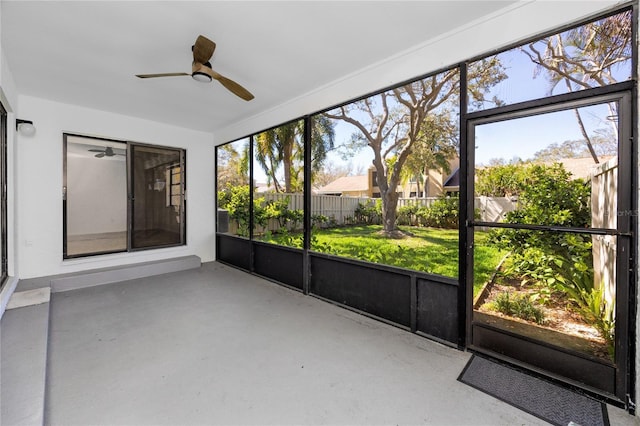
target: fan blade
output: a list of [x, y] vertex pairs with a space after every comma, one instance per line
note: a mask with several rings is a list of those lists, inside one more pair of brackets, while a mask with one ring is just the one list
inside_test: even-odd
[[104, 150], [98, 149], [90, 149], [87, 151], [92, 152], [104, 152]]
[[145, 78], [169, 77], [176, 76], [189, 76], [190, 74], [182, 72], [183, 73], [170, 73], [150, 74], [146, 74], [136, 75], [136, 77], [144, 79]]
[[246, 89], [236, 82], [225, 77], [220, 75], [217, 79], [224, 86], [233, 93], [241, 98], [246, 101], [250, 101], [250, 100], [254, 99], [254, 95], [252, 94]]
[[101, 158], [105, 156], [105, 153], [103, 152], [100, 153], [95, 155], [96, 158]]
[[203, 64], [210, 60], [215, 50], [216, 46], [214, 42], [203, 36], [199, 35], [192, 49], [194, 62], [197, 62]]
[[230, 91], [239, 97], [247, 101], [254, 99], [254, 95], [252, 94], [246, 89], [236, 82], [223, 76], [210, 68], [203, 65], [197, 70], [206, 74], [217, 80], [225, 87]]

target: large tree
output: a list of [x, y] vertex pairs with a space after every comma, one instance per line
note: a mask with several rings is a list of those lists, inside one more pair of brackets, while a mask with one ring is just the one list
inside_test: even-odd
[[[537, 67], [536, 74], [543, 72], [550, 84], [548, 95], [553, 94], [556, 89], [561, 87], [568, 92], [617, 83], [620, 73], [624, 79], [631, 76], [632, 40], [632, 12], [628, 11], [589, 23], [568, 31], [550, 36], [531, 43], [521, 49]], [[599, 163], [598, 155], [587, 132], [581, 115], [578, 109], [574, 109], [577, 122], [589, 152], [595, 163]], [[617, 114], [615, 103], [609, 103], [611, 114], [614, 118]], [[612, 120], [610, 125], [616, 130], [616, 122]]]
[[[457, 68], [446, 71], [355, 102], [325, 113], [326, 117], [337, 120], [343, 120], [357, 129], [352, 138], [352, 148], [357, 149], [367, 146], [372, 150], [376, 176], [382, 202], [383, 233], [390, 237], [400, 237], [404, 234], [396, 227], [396, 210], [398, 199], [397, 189], [402, 179], [403, 169], [415, 146], [425, 139], [424, 135], [430, 133], [425, 127], [429, 121], [424, 121], [432, 114], [440, 114], [457, 107], [460, 85], [460, 74]], [[469, 83], [472, 94], [477, 99], [485, 95], [490, 87], [505, 78], [502, 67], [496, 58], [492, 57], [475, 63], [469, 69]], [[455, 123], [455, 114], [448, 117], [451, 123]], [[433, 149], [440, 145], [436, 142]]]
[[[277, 192], [292, 193], [302, 191], [303, 187], [304, 145], [304, 120], [298, 120], [261, 133], [255, 136], [254, 155], [258, 163], [265, 173]], [[320, 170], [326, 158], [327, 152], [333, 148], [334, 138], [334, 132], [332, 124], [328, 119], [322, 116], [311, 118], [311, 153], [312, 159], [311, 163], [312, 175]]]

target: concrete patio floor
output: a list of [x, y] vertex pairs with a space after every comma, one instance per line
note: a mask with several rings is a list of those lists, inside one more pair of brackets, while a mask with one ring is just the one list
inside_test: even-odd
[[[51, 298], [44, 423], [56, 425], [98, 425], [317, 424], [541, 425], [547, 423], [455, 380], [471, 355], [451, 348], [215, 262], [196, 269], [54, 294]], [[635, 424], [635, 418], [616, 408], [608, 409], [612, 424]]]

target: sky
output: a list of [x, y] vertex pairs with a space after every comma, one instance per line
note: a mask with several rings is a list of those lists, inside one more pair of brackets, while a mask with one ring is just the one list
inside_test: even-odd
[[[488, 165], [489, 160], [500, 158], [508, 161], [517, 157], [523, 160], [531, 160], [536, 152], [554, 143], [559, 143], [570, 140], [579, 140], [583, 139], [577, 119], [573, 110], [565, 110], [557, 112], [506, 121], [483, 124], [475, 127], [475, 146], [476, 166]], [[594, 130], [612, 126], [606, 119], [609, 114], [608, 104], [602, 104], [578, 109], [588, 134], [592, 135]]]

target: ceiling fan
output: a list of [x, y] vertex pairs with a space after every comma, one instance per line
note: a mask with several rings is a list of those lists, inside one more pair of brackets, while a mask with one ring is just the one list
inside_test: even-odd
[[107, 147], [103, 150], [97, 149], [90, 149], [87, 151], [92, 152], [97, 152], [99, 153], [94, 156], [97, 158], [110, 157], [117, 156], [115, 155], [125, 156], [125, 154], [123, 154], [115, 153], [112, 147]]
[[171, 73], [145, 74], [135, 75], [141, 78], [170, 77], [175, 76], [191, 76], [196, 81], [208, 83], [213, 79], [217, 80], [230, 91], [244, 100], [251, 101], [255, 96], [239, 84], [234, 81], [223, 76], [212, 69], [209, 61], [214, 53], [216, 46], [214, 42], [201, 35], [199, 35], [195, 43], [192, 47], [193, 56], [192, 69], [192, 73]]

